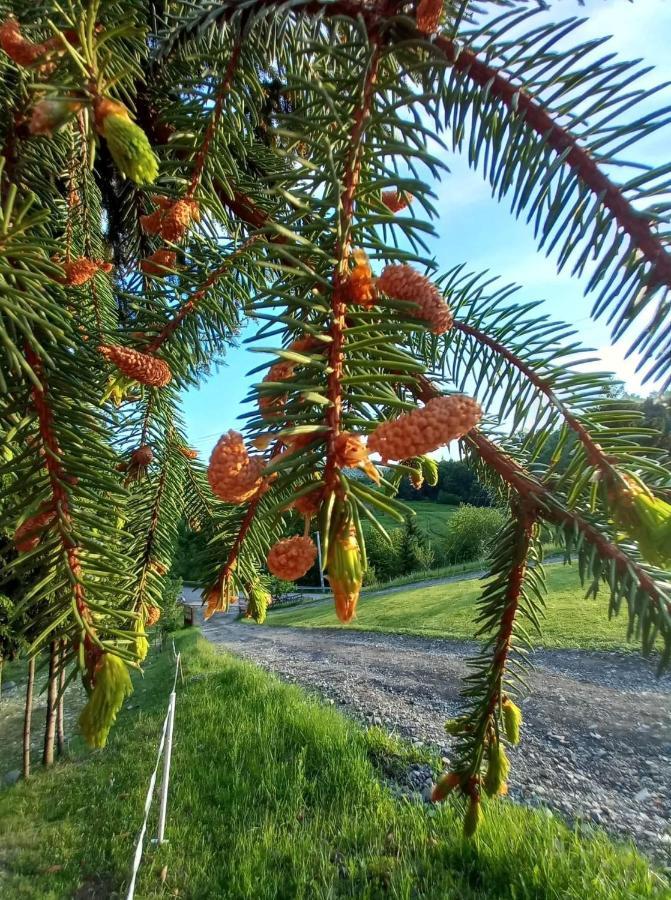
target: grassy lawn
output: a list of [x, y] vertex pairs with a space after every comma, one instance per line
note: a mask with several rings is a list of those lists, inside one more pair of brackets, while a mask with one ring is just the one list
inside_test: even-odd
[[[474, 621], [475, 603], [479, 595], [479, 580], [464, 581], [392, 593], [361, 597], [355, 622], [344, 627], [338, 622], [330, 602], [272, 612], [266, 623], [273, 626], [287, 625], [305, 627], [343, 627], [365, 630], [453, 638], [472, 638], [475, 630]], [[543, 629], [543, 637], [535, 642], [548, 647], [569, 647], [593, 649], [619, 649], [639, 646], [626, 643], [627, 616], [623, 614], [609, 621], [607, 615], [607, 600], [605, 592], [596, 599], [585, 599], [576, 567], [558, 563], [547, 565], [548, 585], [547, 611]]]
[[[666, 896], [661, 880], [632, 849], [616, 846], [601, 834], [578, 835], [547, 816], [500, 801], [491, 803], [477, 842], [467, 843], [461, 838], [459, 813], [448, 804], [437, 808], [396, 799], [380, 779], [380, 772], [405, 766], [417, 753], [375, 731], [367, 732], [324, 705], [247, 664], [218, 653], [194, 631], [177, 637], [185, 659], [186, 683], [179, 687], [167, 845], [146, 848], [137, 893], [138, 898], [173, 896], [185, 898], [383, 898], [566, 898], [604, 900]], [[117, 897], [126, 885], [135, 837], [172, 677], [171, 653], [152, 657], [145, 676], [122, 714], [106, 750], [91, 754], [75, 746], [74, 758], [0, 793], [0, 896], [15, 898]]]
[[[429, 538], [437, 544], [442, 544], [446, 535], [448, 522], [458, 509], [458, 507], [421, 501], [401, 501], [415, 512], [417, 524], [424, 530]], [[376, 510], [375, 515], [384, 527], [389, 530], [403, 527], [402, 523]], [[364, 520], [364, 527], [369, 527]]]

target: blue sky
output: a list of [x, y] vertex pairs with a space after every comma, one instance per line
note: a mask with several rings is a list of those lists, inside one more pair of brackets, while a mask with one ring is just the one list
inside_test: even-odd
[[[470, 171], [462, 159], [450, 155], [448, 162], [451, 172], [440, 185], [434, 185], [441, 217], [436, 226], [438, 237], [430, 244], [441, 271], [463, 262], [473, 271], [488, 270], [504, 283], [516, 282], [522, 286], [519, 297], [525, 300], [545, 299], [549, 315], [575, 325], [584, 344], [596, 348], [603, 364], [597, 367], [613, 370], [629, 390], [647, 394], [651, 386], [643, 387], [635, 370], [635, 361], [624, 359], [625, 346], [611, 347], [606, 326], [589, 318], [591, 299], [583, 296], [580, 282], [563, 273], [557, 274], [554, 262], [537, 251], [531, 230], [522, 220], [515, 220], [505, 202], [498, 204], [491, 196], [489, 187], [478, 173]], [[650, 85], [671, 79], [671, 56], [668, 49], [671, 38], [671, 0], [587, 0], [582, 7], [574, 0], [559, 0], [537, 20], [558, 21], [574, 16], [587, 19], [577, 34], [580, 40], [605, 35], [613, 36], [607, 47], [624, 59], [642, 57], [656, 69], [645, 78]], [[242, 347], [229, 352], [227, 364], [198, 389], [191, 390], [184, 396], [184, 408], [189, 440], [205, 460], [221, 433], [235, 425], [251, 380], [244, 377], [246, 372], [261, 361]], [[632, 155], [638, 160], [653, 164], [667, 163], [669, 159], [669, 130], [637, 146]], [[653, 100], [655, 105], [671, 104], [671, 89], [667, 88]]]

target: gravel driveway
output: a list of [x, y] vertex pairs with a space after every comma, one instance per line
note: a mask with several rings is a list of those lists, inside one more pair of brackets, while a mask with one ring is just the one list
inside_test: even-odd
[[[540, 649], [533, 654], [534, 669], [529, 675], [530, 695], [522, 701], [525, 725], [522, 745], [511, 753], [513, 763], [509, 794], [513, 799], [559, 813], [570, 820], [583, 819], [630, 839], [664, 865], [671, 865], [671, 678], [656, 679], [652, 665], [635, 654]], [[449, 762], [451, 740], [443, 731], [443, 722], [458, 712], [458, 695], [467, 657], [476, 650], [473, 643], [325, 629], [270, 628], [238, 623], [231, 614], [212, 620], [203, 627], [204, 636], [225, 649], [250, 660], [288, 680], [315, 690], [361, 720], [434, 747]], [[408, 773], [408, 784], [426, 797], [430, 789], [430, 773], [419, 766]]]

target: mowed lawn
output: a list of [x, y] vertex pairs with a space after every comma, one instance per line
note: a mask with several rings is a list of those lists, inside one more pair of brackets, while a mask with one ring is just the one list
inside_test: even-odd
[[[378, 728], [367, 732], [335, 710], [252, 666], [219, 653], [193, 630], [176, 638], [184, 659], [186, 682], [178, 685], [167, 842], [159, 848], [147, 841], [135, 897], [178, 897], [193, 900], [333, 900], [337, 898], [408, 900], [493, 900], [547, 898], [567, 900], [668, 897], [664, 881], [631, 848], [615, 845], [603, 833], [571, 831], [556, 818], [500, 800], [486, 803], [485, 820], [474, 842], [461, 838], [462, 808], [453, 802], [436, 807], [397, 798], [381, 775], [405, 770], [421, 751], [385, 736]], [[0, 793], [0, 896], [14, 900], [123, 897], [126, 893], [133, 850], [175, 666], [171, 652], [150, 657], [144, 680], [135, 677], [136, 693], [128, 700], [105, 750], [93, 753], [73, 747], [74, 758]], [[148, 838], [156, 833], [155, 808], [150, 818]]]
[[[400, 591], [362, 595], [354, 623], [344, 626], [336, 618], [331, 602], [327, 601], [270, 612], [267, 621], [269, 626], [339, 627], [436, 637], [472, 639], [476, 629], [474, 618], [480, 587], [479, 579], [469, 579], [438, 585], [404, 589]], [[598, 649], [612, 650], [638, 646], [635, 640], [631, 643], [626, 642], [627, 622], [626, 608], [618, 617], [608, 620], [608, 596], [605, 589], [595, 598], [585, 599], [585, 591], [580, 585], [577, 567], [555, 563], [547, 566], [548, 596], [542, 638], [535, 638], [535, 644], [551, 647]]]
[[[414, 511], [416, 522], [436, 546], [441, 546], [444, 542], [447, 531], [447, 526], [449, 521], [458, 509], [458, 506], [445, 505], [423, 501], [401, 501], [407, 506]], [[375, 516], [386, 529], [403, 528], [403, 524], [376, 509]], [[363, 524], [365, 528], [371, 527], [364, 520]]]

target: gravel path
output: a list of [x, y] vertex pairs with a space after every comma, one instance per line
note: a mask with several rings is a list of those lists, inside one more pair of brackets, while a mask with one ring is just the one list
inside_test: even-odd
[[[652, 666], [635, 654], [540, 649], [533, 656], [534, 669], [529, 675], [530, 695], [521, 702], [525, 723], [523, 744], [512, 752], [511, 798], [526, 804], [543, 807], [565, 817], [594, 823], [634, 841], [664, 865], [671, 865], [671, 678], [656, 679]], [[378, 725], [412, 740], [433, 746], [449, 763], [450, 741], [443, 729], [443, 722], [458, 712], [458, 695], [467, 657], [476, 650], [473, 643], [325, 629], [263, 628], [237, 623], [230, 614], [206, 623], [203, 634], [215, 643], [274, 672], [286, 680], [312, 688], [367, 723]], [[409, 784], [426, 797], [430, 789], [430, 773], [417, 767], [408, 774]]]

